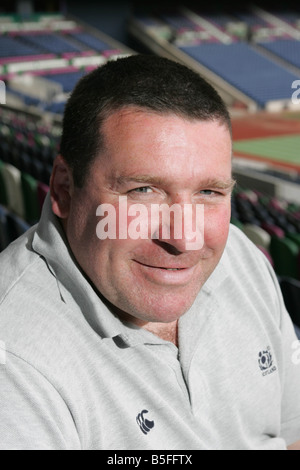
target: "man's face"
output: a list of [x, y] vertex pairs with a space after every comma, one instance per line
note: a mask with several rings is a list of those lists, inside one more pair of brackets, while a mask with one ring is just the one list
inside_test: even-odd
[[[120, 312], [124, 312], [129, 320], [140, 325], [146, 322], [171, 322], [179, 318], [193, 303], [199, 291], [216, 267], [220, 259], [227, 241], [230, 217], [231, 171], [231, 140], [229, 130], [217, 121], [205, 122], [195, 120], [189, 121], [174, 115], [161, 115], [133, 108], [127, 108], [111, 115], [104, 123], [105, 151], [94, 161], [83, 189], [72, 189], [70, 209], [65, 227], [70, 246], [79, 264], [99, 292]], [[133, 239], [128, 236], [124, 239], [99, 239], [96, 234], [96, 228], [100, 218], [96, 216], [97, 207], [102, 204], [109, 204], [114, 207], [119, 218], [119, 196], [127, 197], [128, 208], [133, 204], [142, 204], [149, 209], [154, 204], [204, 205], [204, 246], [196, 250], [187, 249], [187, 241], [183, 232], [183, 239], [176, 239], [170, 231], [170, 239]], [[127, 217], [128, 224], [133, 217]]]

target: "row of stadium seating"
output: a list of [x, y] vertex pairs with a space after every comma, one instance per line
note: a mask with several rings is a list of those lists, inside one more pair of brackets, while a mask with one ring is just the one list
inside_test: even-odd
[[37, 180], [45, 184], [48, 184], [51, 172], [53, 161], [57, 153], [59, 144], [59, 129], [54, 127], [51, 130], [45, 126], [40, 125], [35, 123], [29, 119], [19, 119], [14, 116], [10, 121], [9, 117], [0, 114], [0, 160], [5, 163], [15, 166], [19, 171], [30, 174]]
[[[54, 159], [58, 151], [61, 129], [60, 127], [45, 123], [23, 114], [1, 108], [0, 113], [0, 203], [2, 207], [6, 207], [6, 211], [2, 210], [2, 222], [3, 232], [11, 235], [3, 238], [7, 241], [12, 241], [11, 237], [15, 233], [19, 235], [21, 228], [34, 224], [39, 218], [44, 200], [47, 193]], [[5, 222], [7, 215], [10, 222], [6, 227]], [[12, 230], [12, 226], [20, 228], [16, 231]], [[12, 220], [16, 221], [12, 225]], [[4, 243], [2, 240], [2, 250]]]
[[42, 206], [46, 195], [49, 189], [47, 185], [35, 179], [34, 177], [27, 173], [22, 172], [12, 165], [0, 161], [0, 204], [6, 207], [29, 224], [32, 224], [36, 223], [40, 216]]
[[63, 35], [55, 32], [46, 34], [39, 33], [31, 34], [27, 32], [22, 34], [8, 36], [4, 34], [0, 35], [0, 58], [4, 61], [3, 59], [16, 57], [29, 56], [31, 57], [38, 56], [45, 54], [52, 54], [52, 56], [58, 56], [69, 53], [75, 53], [79, 54], [88, 51], [100, 52], [111, 49], [111, 46], [98, 38], [86, 32], [69, 33]]
[[236, 189], [232, 198], [232, 223], [238, 226], [266, 255], [273, 265], [276, 272], [279, 276], [287, 276], [300, 280], [300, 204], [288, 203], [255, 191]]

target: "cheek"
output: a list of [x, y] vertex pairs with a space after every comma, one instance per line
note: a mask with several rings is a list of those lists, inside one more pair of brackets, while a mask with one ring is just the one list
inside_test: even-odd
[[206, 209], [205, 210], [204, 229], [205, 243], [207, 247], [217, 250], [219, 249], [223, 249], [227, 241], [229, 229], [231, 211], [230, 210], [230, 205], [225, 207], [214, 207]]
[[130, 240], [147, 239], [151, 238], [151, 208], [144, 204], [138, 204], [130, 205], [122, 198], [121, 202], [115, 207], [116, 219], [116, 238], [122, 240]]
[[82, 266], [84, 264], [90, 263], [94, 253], [97, 251], [101, 241], [97, 238], [96, 228], [97, 230], [97, 223], [99, 219], [96, 215], [96, 210], [97, 206], [90, 201], [84, 201], [81, 203], [73, 204], [67, 223], [67, 236], [73, 252], [75, 256]]

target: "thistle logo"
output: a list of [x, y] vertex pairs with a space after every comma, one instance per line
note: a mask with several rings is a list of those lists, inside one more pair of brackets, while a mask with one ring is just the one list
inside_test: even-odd
[[277, 370], [276, 366], [273, 366], [273, 358], [271, 352], [270, 353], [271, 349], [269, 346], [266, 350], [259, 352], [258, 364], [259, 364], [260, 369], [262, 372], [262, 376], [265, 376], [270, 374], [276, 371]]
[[154, 421], [150, 421], [145, 418], [144, 415], [144, 414], [148, 413], [148, 410], [143, 410], [141, 413], [140, 412], [136, 418], [137, 423], [144, 434], [147, 435], [154, 426]]

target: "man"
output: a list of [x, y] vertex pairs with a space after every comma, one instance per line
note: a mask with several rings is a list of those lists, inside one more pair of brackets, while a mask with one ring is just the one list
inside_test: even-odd
[[[134, 56], [109, 63], [81, 80], [72, 94], [65, 112], [61, 151], [55, 162], [51, 182], [51, 199], [47, 198], [40, 223], [1, 254], [0, 327], [5, 359], [0, 367], [0, 448], [7, 449], [284, 449], [300, 439], [300, 373], [292, 358], [295, 333], [285, 309], [275, 276], [264, 256], [234, 227], [230, 228], [231, 164], [231, 136], [229, 115], [221, 99], [208, 83], [187, 68], [165, 59], [148, 56]], [[153, 225], [154, 208], [174, 208], [168, 219], [157, 218]], [[193, 246], [199, 231], [203, 241]]]

